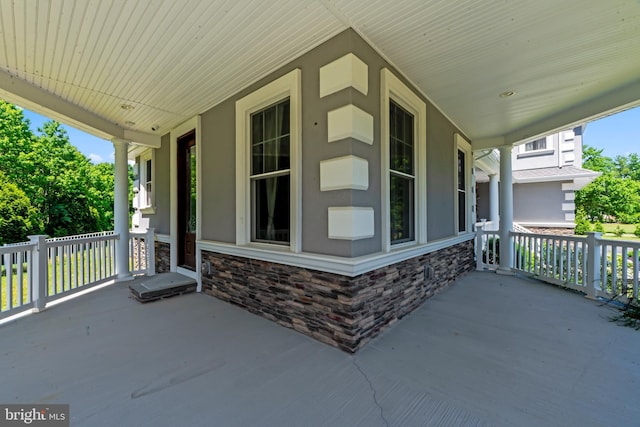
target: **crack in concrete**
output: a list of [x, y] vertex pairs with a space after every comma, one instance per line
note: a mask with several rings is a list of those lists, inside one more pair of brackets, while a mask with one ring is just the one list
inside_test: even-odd
[[380, 416], [386, 427], [389, 427], [390, 425], [388, 421], [384, 415], [384, 411], [382, 406], [377, 399], [377, 392], [368, 376], [358, 364], [355, 356], [352, 357], [353, 364], [367, 382], [373, 394], [372, 396], [375, 404], [380, 410]]

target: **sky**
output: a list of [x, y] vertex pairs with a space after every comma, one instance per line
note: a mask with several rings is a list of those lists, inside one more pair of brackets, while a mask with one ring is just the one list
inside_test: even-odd
[[[62, 126], [67, 130], [71, 144], [78, 148], [79, 151], [87, 157], [94, 163], [108, 162], [113, 164], [114, 160], [114, 149], [111, 142], [94, 136], [66, 125]], [[29, 119], [31, 130], [39, 134], [36, 130], [41, 127], [43, 123], [50, 120], [50, 119], [30, 111], [23, 109], [24, 116]]]
[[[603, 155], [613, 158], [619, 155], [626, 156], [632, 153], [640, 153], [640, 106], [632, 109], [591, 122], [587, 126], [583, 139], [583, 143], [599, 149], [603, 149]], [[112, 142], [98, 138], [69, 126], [65, 126], [69, 134], [70, 141], [82, 153], [95, 163], [115, 161]], [[24, 114], [30, 121], [32, 130], [36, 131], [48, 119], [25, 109]]]
[[626, 156], [632, 153], [636, 153], [640, 154], [640, 107], [637, 107], [587, 124], [582, 143], [599, 149], [604, 149], [603, 155], [614, 158], [618, 155]]

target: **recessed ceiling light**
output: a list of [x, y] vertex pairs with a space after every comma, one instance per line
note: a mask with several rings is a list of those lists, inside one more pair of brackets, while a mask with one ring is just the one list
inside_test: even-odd
[[510, 97], [514, 95], [515, 95], [515, 91], [504, 91], [506, 92], [502, 92], [499, 96], [501, 98], [505, 98]]
[[123, 104], [120, 106], [123, 110], [128, 111], [133, 110], [135, 107], [133, 105], [127, 104]]
[[125, 125], [130, 126], [135, 126], [136, 123], [131, 121], [127, 121], [126, 120]]

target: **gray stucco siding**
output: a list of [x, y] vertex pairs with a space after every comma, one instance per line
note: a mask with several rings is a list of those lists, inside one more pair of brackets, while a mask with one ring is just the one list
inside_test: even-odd
[[[387, 67], [411, 88], [410, 84], [352, 30], [347, 30], [229, 98], [201, 115], [201, 167], [202, 210], [201, 227], [203, 240], [226, 243], [235, 243], [236, 194], [235, 177], [236, 150], [235, 121], [235, 105], [238, 100], [295, 69], [301, 69], [302, 103], [301, 180], [302, 252], [349, 257], [356, 257], [380, 252], [382, 246], [381, 209], [380, 71]], [[427, 232], [429, 241], [455, 236], [453, 158], [454, 134], [459, 131], [430, 103], [416, 92], [427, 105], [427, 158], [417, 160], [427, 162]], [[366, 95], [353, 88], [347, 88], [320, 99], [319, 72], [321, 67], [347, 54], [353, 53], [368, 65], [368, 91]], [[368, 190], [350, 190], [320, 191], [320, 161], [348, 155], [353, 155], [367, 160], [369, 177]], [[372, 145], [349, 139], [328, 143], [327, 112], [351, 104], [373, 116], [374, 124], [374, 140]], [[375, 237], [352, 241], [328, 238], [328, 209], [335, 206], [371, 207], [374, 211]], [[168, 135], [163, 140], [162, 155], [156, 163], [156, 173], [167, 175], [157, 186], [158, 211], [153, 224], [169, 233], [169, 140]]]
[[513, 189], [514, 222], [521, 223], [525, 225], [529, 223], [571, 223], [571, 221], [567, 221], [562, 210], [562, 204], [565, 202], [562, 187], [562, 182], [548, 182], [544, 183], [536, 183], [514, 184]]
[[167, 134], [161, 137], [161, 147], [154, 150], [154, 180], [155, 214], [143, 215], [145, 218], [149, 218], [149, 226], [154, 227], [156, 233], [169, 235], [170, 231], [170, 139], [170, 135]]

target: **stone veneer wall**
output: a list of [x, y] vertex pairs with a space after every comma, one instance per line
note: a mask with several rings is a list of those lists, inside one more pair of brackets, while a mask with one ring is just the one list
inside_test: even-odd
[[162, 273], [170, 271], [170, 244], [162, 242], [155, 241], [156, 269], [156, 273]]
[[204, 251], [202, 253], [203, 262], [209, 261], [212, 267], [210, 274], [203, 274], [202, 280], [204, 292], [242, 307], [247, 310], [348, 352], [355, 352], [389, 326], [419, 306], [427, 299], [465, 273], [474, 269], [473, 239], [433, 253], [424, 255], [353, 277]]
[[525, 227], [532, 232], [538, 234], [546, 234], [566, 236], [571, 236], [575, 235], [574, 228], [566, 228], [534, 227]]

